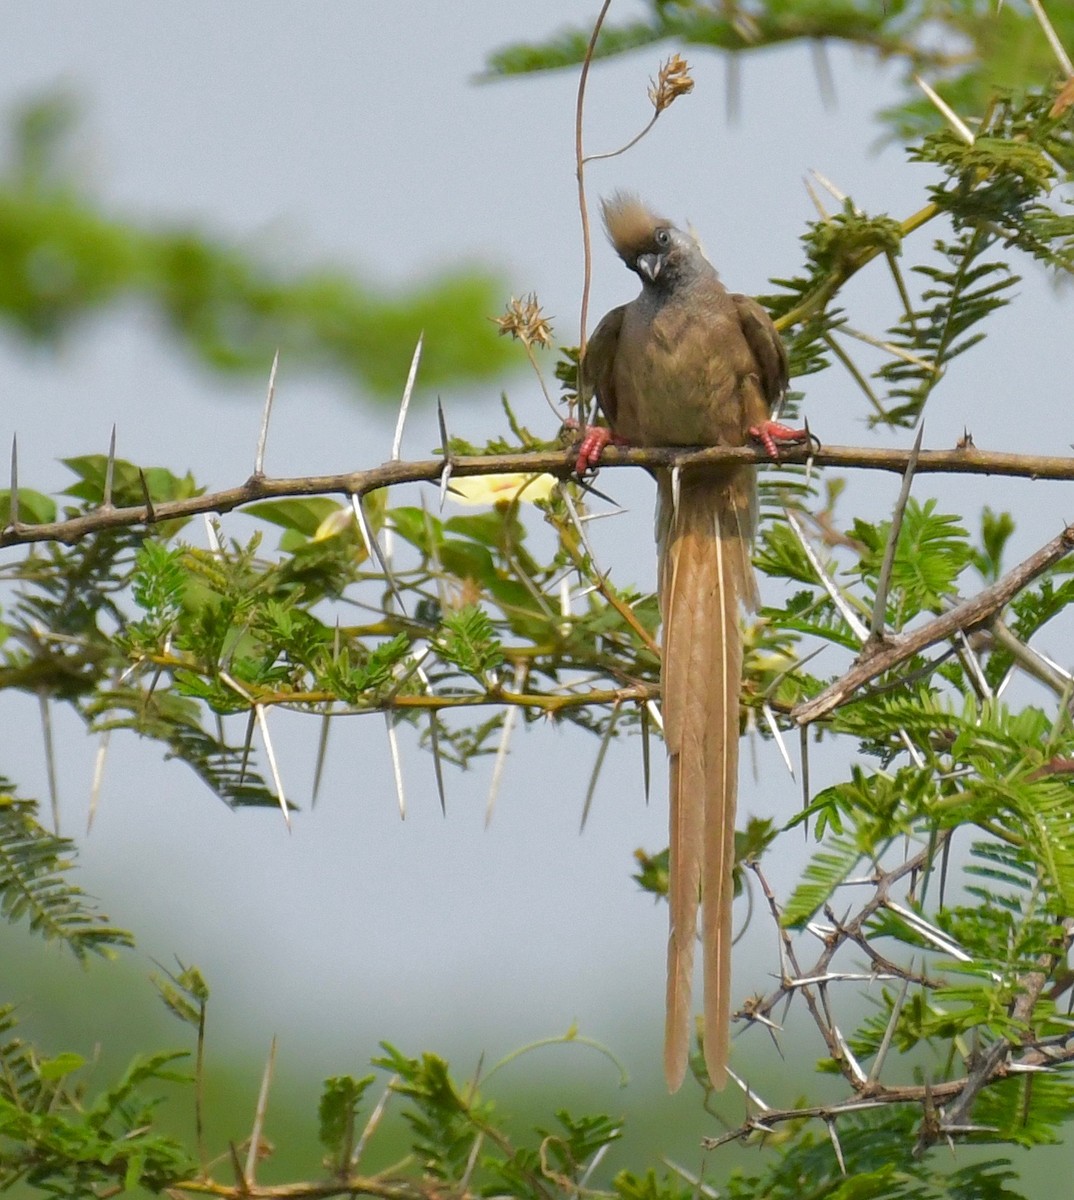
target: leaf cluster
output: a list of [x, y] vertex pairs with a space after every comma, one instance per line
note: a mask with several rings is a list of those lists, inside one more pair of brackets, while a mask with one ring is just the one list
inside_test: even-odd
[[15, 1034], [16, 1023], [12, 1008], [0, 1008], [0, 1186], [6, 1190], [18, 1185], [58, 1197], [81, 1200], [87, 1196], [142, 1187], [155, 1192], [192, 1173], [193, 1163], [179, 1142], [159, 1130], [155, 1112], [160, 1098], [147, 1095], [147, 1088], [188, 1082], [190, 1078], [172, 1065], [186, 1056], [180, 1052], [162, 1053], [136, 1059], [112, 1085], [95, 1095], [89, 1095], [82, 1079], [88, 1065], [80, 1055], [68, 1052], [44, 1059]]
[[74, 863], [75, 847], [73, 841], [50, 834], [39, 823], [36, 802], [17, 798], [9, 781], [0, 778], [0, 914], [10, 922], [26, 921], [32, 931], [46, 939], [64, 944], [81, 960], [90, 954], [107, 955], [112, 948], [133, 945], [130, 933], [111, 925], [79, 887], [69, 880]]

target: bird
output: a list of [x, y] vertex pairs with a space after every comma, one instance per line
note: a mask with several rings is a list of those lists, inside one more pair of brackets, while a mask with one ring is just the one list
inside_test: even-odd
[[[669, 765], [669, 917], [664, 1072], [670, 1092], [680, 1088], [689, 1063], [694, 956], [700, 907], [704, 994], [702, 1034], [705, 1068], [714, 1088], [725, 1086], [729, 1051], [734, 844], [742, 674], [740, 608], [755, 609], [759, 598], [750, 554], [757, 518], [756, 467], [738, 464], [680, 472], [659, 469], [656, 526], [662, 654], [661, 677], [662, 720]], [[588, 427], [577, 455], [580, 476], [597, 466], [609, 440], [639, 446], [741, 446], [758, 439], [774, 458], [779, 441], [800, 441], [808, 434], [773, 421], [788, 385], [788, 356], [777, 329], [758, 301], [725, 288], [694, 236], [651, 211], [632, 193], [617, 192], [602, 202], [604, 226], [612, 247], [643, 285], [637, 298], [608, 312], [595, 328], [582, 357], [580, 379], [584, 397], [594, 396], [609, 425]]]

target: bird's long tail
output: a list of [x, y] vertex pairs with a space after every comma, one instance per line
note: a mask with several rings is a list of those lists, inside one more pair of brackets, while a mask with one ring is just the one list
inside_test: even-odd
[[683, 477], [676, 497], [669, 477], [661, 477], [658, 515], [659, 587], [663, 627], [662, 697], [664, 730], [669, 759], [670, 789], [669, 931], [665, 1052], [665, 1076], [671, 1092], [681, 1085], [688, 1063], [691, 1027], [691, 996], [699, 898], [702, 911], [704, 999], [703, 1045], [706, 1066], [712, 1084], [719, 1089], [726, 1081], [729, 1038], [734, 842], [742, 659], [739, 604], [755, 605], [755, 585], [750, 557], [753, 481], [745, 472], [723, 479]]

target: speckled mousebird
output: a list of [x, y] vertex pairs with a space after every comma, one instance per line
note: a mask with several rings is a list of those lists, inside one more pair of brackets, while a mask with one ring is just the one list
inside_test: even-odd
[[[657, 472], [658, 587], [662, 620], [662, 710], [670, 783], [669, 931], [664, 1069], [670, 1090], [679, 1088], [688, 1066], [694, 955], [700, 906], [704, 993], [703, 1046], [708, 1077], [717, 1088], [725, 1084], [729, 1042], [734, 843], [742, 668], [740, 606], [756, 608], [757, 590], [750, 556], [757, 508], [754, 466], [682, 471], [677, 489], [668, 471]], [[788, 385], [788, 359], [776, 327], [756, 300], [727, 291], [695, 240], [628, 194], [617, 193], [603, 203], [604, 225], [614, 249], [643, 284], [638, 297], [604, 316], [587, 345], [582, 366], [583, 390], [594, 394], [611, 428], [589, 430], [579, 453], [579, 473], [598, 464], [604, 445], [612, 438], [641, 446], [741, 446], [756, 438], [775, 456], [777, 440], [802, 440], [803, 434], [771, 420]]]

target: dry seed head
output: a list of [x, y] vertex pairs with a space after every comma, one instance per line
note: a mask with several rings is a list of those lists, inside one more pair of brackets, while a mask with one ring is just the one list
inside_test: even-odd
[[673, 103], [679, 96], [688, 94], [693, 90], [694, 82], [689, 73], [688, 63], [676, 52], [661, 65], [656, 81], [650, 80], [649, 97], [658, 115]]
[[503, 316], [493, 318], [501, 335], [509, 335], [520, 341], [527, 347], [534, 345], [545, 347], [550, 346], [552, 339], [552, 329], [549, 319], [543, 316], [534, 292], [522, 299], [512, 298]]

